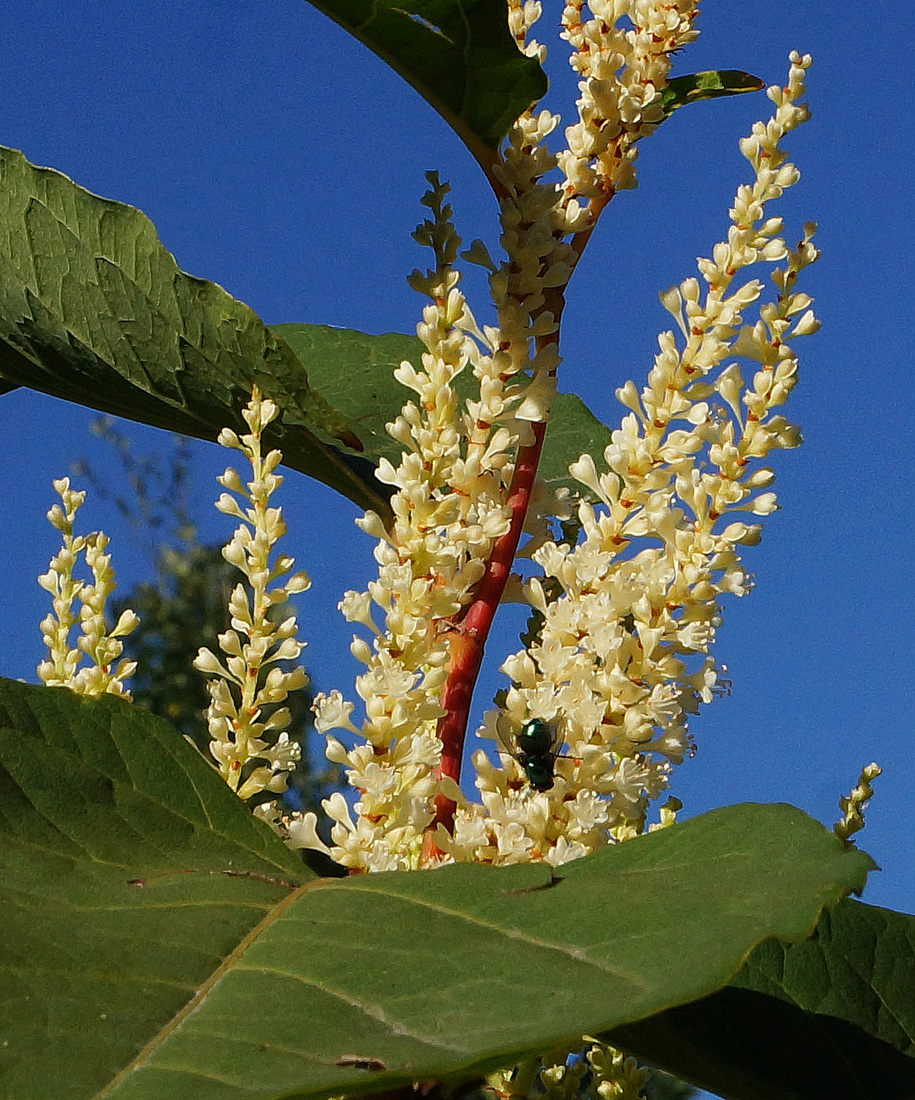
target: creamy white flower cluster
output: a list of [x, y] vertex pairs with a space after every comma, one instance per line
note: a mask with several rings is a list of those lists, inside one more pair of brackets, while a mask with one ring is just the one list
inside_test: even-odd
[[[109, 555], [105, 553], [109, 540], [101, 531], [79, 536], [73, 534], [77, 511], [85, 501], [86, 492], [71, 490], [68, 477], [53, 481], [54, 490], [61, 496], [62, 505], [55, 504], [47, 514], [48, 521], [63, 534], [63, 548], [50, 561], [49, 571], [38, 578], [39, 584], [53, 596], [52, 611], [39, 626], [50, 656], [36, 667], [38, 675], [46, 686], [66, 686], [79, 693], [88, 695], [115, 694], [130, 699], [125, 683], [135, 669], [135, 662], [119, 659], [123, 650], [122, 638], [132, 632], [140, 621], [133, 611], [124, 611], [112, 630], [108, 630], [105, 620], [106, 602], [116, 586]], [[73, 575], [81, 554], [92, 576], [92, 583], [78, 580]], [[81, 631], [75, 648], [70, 645], [70, 630], [78, 623]], [[85, 656], [91, 663], [79, 668]], [[78, 613], [74, 611], [74, 602], [79, 604]]]
[[[406, 449], [398, 467], [383, 461], [378, 475], [395, 488], [391, 531], [369, 513], [361, 525], [378, 539], [379, 577], [364, 593], [348, 593], [340, 606], [347, 618], [370, 629], [375, 641], [354, 640], [353, 652], [368, 669], [355, 685], [367, 711], [361, 730], [351, 723], [352, 707], [338, 691], [315, 700], [319, 730], [347, 729], [365, 740], [350, 750], [330, 736], [327, 756], [344, 765], [359, 796], [352, 813], [341, 795], [324, 804], [334, 822], [332, 857], [352, 868], [379, 870], [417, 866], [436, 793], [459, 800], [454, 783], [435, 779], [440, 749], [436, 729], [443, 713], [439, 698], [448, 673], [450, 621], [468, 604], [496, 540], [508, 527], [507, 488], [513, 470], [514, 448], [532, 439], [524, 422], [546, 422], [556, 385], [558, 314], [579, 251], [568, 238], [590, 228], [602, 202], [632, 181], [633, 145], [663, 118], [655, 100], [666, 79], [670, 52], [694, 38], [692, 3], [620, 3], [590, 6], [591, 18], [582, 20], [582, 6], [568, 5], [563, 20], [580, 77], [579, 122], [568, 131], [570, 148], [557, 159], [545, 145], [560, 118], [546, 111], [523, 114], [508, 135], [501, 162], [491, 169], [499, 190], [504, 261], [497, 266], [479, 241], [464, 256], [488, 268], [498, 327], [479, 330], [460, 291], [453, 264], [459, 245], [437, 181], [424, 201], [433, 212], [416, 237], [436, 250], [435, 269], [412, 275], [412, 285], [433, 299], [417, 332], [427, 348], [420, 371], [404, 362], [396, 377], [417, 394], [389, 430]], [[547, 857], [558, 863], [588, 851], [595, 835], [641, 827], [644, 799], [658, 795], [667, 777], [634, 752], [606, 774], [604, 750], [585, 772], [572, 817], [558, 827], [547, 812], [542, 829], [556, 832], [547, 845], [530, 836], [514, 817], [527, 817], [532, 801], [513, 788], [462, 816], [465, 833], [444, 846], [451, 858], [508, 860]], [[541, 10], [538, 2], [509, 5], [509, 24], [523, 49], [541, 58], [544, 48], [526, 39]], [[651, 705], [667, 724], [682, 691], [666, 683], [656, 686]], [[470, 365], [480, 393], [461, 410], [452, 381]], [[320, 847], [312, 818], [291, 823], [292, 842]], [[564, 186], [549, 179], [558, 163], [566, 176]], [[522, 708], [514, 705], [507, 718], [512, 729]], [[499, 819], [496, 838], [482, 822]], [[373, 607], [384, 614], [384, 625], [374, 622]], [[622, 32], [615, 25], [625, 18], [632, 28]], [[545, 713], [528, 700], [527, 713]], [[514, 772], [503, 781], [517, 786]]]
[[[565, 238], [584, 224], [579, 208], [571, 223], [569, 198], [556, 183], [543, 180], [558, 164], [544, 143], [560, 119], [545, 111], [524, 114], [510, 131], [501, 163], [492, 170], [500, 185], [501, 243], [507, 258], [497, 266], [479, 241], [466, 256], [490, 269], [490, 288], [498, 325], [480, 330], [458, 288], [459, 275], [453, 268], [459, 242], [443, 200], [446, 190], [431, 176], [432, 189], [423, 200], [434, 216], [417, 230], [417, 239], [435, 250], [436, 266], [424, 274], [414, 271], [410, 284], [431, 298], [417, 331], [427, 350], [420, 371], [405, 361], [395, 373], [398, 380], [416, 393], [419, 401], [408, 403], [388, 431], [407, 449], [398, 468], [382, 460], [377, 476], [395, 488], [391, 530], [371, 513], [360, 524], [378, 539], [379, 578], [363, 593], [347, 593], [340, 607], [350, 621], [362, 623], [376, 636], [372, 646], [356, 638], [351, 651], [368, 667], [355, 686], [367, 709], [361, 731], [350, 723], [352, 708], [337, 691], [316, 700], [317, 726], [323, 732], [339, 727], [359, 733], [365, 742], [350, 750], [329, 736], [328, 758], [347, 766], [349, 783], [359, 791], [354, 818], [341, 795], [324, 804], [334, 823], [332, 856], [347, 866], [376, 870], [417, 866], [436, 793], [459, 797], [452, 782], [433, 778], [441, 754], [436, 729], [442, 710], [438, 699], [448, 671], [448, 642], [441, 629], [468, 603], [494, 545], [511, 521], [506, 499], [516, 446], [530, 441], [525, 422], [546, 422], [555, 391], [557, 307], [547, 296], [568, 282], [578, 255]], [[469, 365], [480, 391], [461, 409], [452, 382]], [[540, 12], [539, 3], [512, 9], [516, 36], [523, 37]], [[308, 847], [317, 845], [313, 819], [291, 823], [290, 833]], [[373, 604], [384, 613], [384, 630], [372, 618]]]
[[513, 36], [520, 51], [527, 56], [536, 58], [541, 63], [545, 60], [547, 53], [547, 47], [533, 39], [529, 35], [530, 30], [542, 15], [542, 5], [539, 0], [508, 0], [508, 21], [509, 29]]
[[[559, 362], [555, 339], [562, 302], [556, 295], [567, 285], [581, 252], [569, 238], [592, 228], [601, 208], [617, 189], [634, 186], [635, 142], [650, 133], [664, 117], [657, 100], [670, 68], [670, 53], [696, 37], [692, 25], [698, 10], [692, 2], [659, 3], [655, 0], [595, 0], [589, 7], [593, 16], [582, 23], [583, 3], [568, 3], [563, 13], [563, 36], [571, 44], [570, 64], [581, 75], [578, 121], [566, 130], [567, 149], [553, 155], [545, 143], [562, 119], [548, 110], [524, 112], [511, 129], [493, 174], [500, 188], [501, 243], [506, 259], [496, 267], [480, 241], [464, 256], [491, 269], [490, 293], [497, 312], [498, 328], [486, 331], [487, 344], [493, 351], [493, 363], [502, 373], [530, 369], [534, 384], [516, 415], [521, 420], [546, 421], [555, 391], [555, 375]], [[542, 60], [547, 50], [527, 36], [543, 12], [539, 0], [509, 3], [509, 26], [523, 51]], [[565, 178], [560, 184], [551, 175], [558, 166]], [[632, 25], [628, 31], [616, 26], [625, 19]]]
[[565, 1047], [530, 1058], [519, 1064], [488, 1075], [487, 1084], [499, 1097], [519, 1098], [535, 1095], [550, 1100], [642, 1100], [641, 1090], [652, 1074], [647, 1068], [639, 1066], [635, 1059], [589, 1036], [585, 1036], [571, 1048]]
[[[565, 195], [605, 201], [616, 191], [635, 187], [636, 142], [654, 130], [664, 117], [657, 95], [666, 84], [673, 52], [697, 38], [698, 32], [693, 25], [699, 10], [693, 0], [588, 0], [568, 0], [562, 15], [562, 35], [571, 45], [570, 63], [579, 76], [578, 121], [566, 130], [567, 149], [557, 158], [566, 178]], [[567, 218], [587, 216], [577, 204], [569, 205]]]
[[[420, 369], [405, 361], [394, 374], [417, 395], [387, 429], [406, 448], [398, 467], [382, 459], [376, 476], [396, 489], [391, 500], [394, 521], [386, 528], [376, 514], [368, 513], [359, 525], [377, 538], [378, 577], [364, 593], [348, 592], [339, 606], [348, 620], [362, 624], [375, 636], [372, 644], [354, 638], [352, 653], [367, 666], [355, 687], [365, 706], [365, 720], [358, 732], [350, 720], [352, 708], [338, 691], [316, 699], [317, 726], [323, 733], [338, 727], [359, 733], [363, 741], [348, 751], [333, 735], [327, 738], [327, 757], [346, 766], [349, 783], [359, 791], [354, 820], [342, 795], [335, 795], [324, 804], [333, 821], [333, 857], [347, 866], [373, 871], [418, 866], [425, 829], [432, 820], [432, 798], [441, 791], [457, 798], [456, 784], [433, 776], [442, 751], [436, 728], [443, 713], [439, 698], [449, 667], [448, 624], [465, 606], [483, 573], [494, 543], [507, 529], [511, 515], [505, 499], [519, 430], [517, 417], [537, 416], [537, 382], [514, 378], [530, 360], [492, 330], [480, 332], [458, 288], [459, 277], [452, 266], [459, 244], [444, 197], [448, 189], [430, 173], [431, 188], [423, 200], [433, 213], [414, 236], [434, 250], [435, 268], [411, 275], [411, 284], [431, 299], [416, 330], [426, 349]], [[478, 396], [461, 407], [453, 382], [469, 366], [478, 385]], [[289, 833], [308, 846], [316, 846], [313, 819], [292, 822]], [[383, 628], [374, 622], [376, 613], [383, 617]]]
[[[224, 660], [202, 647], [193, 666], [210, 676], [207, 719], [211, 739], [210, 750], [226, 783], [244, 800], [266, 791], [278, 794], [285, 790], [287, 773], [293, 770], [300, 755], [300, 745], [288, 737], [289, 709], [281, 705], [290, 691], [304, 687], [308, 678], [300, 665], [287, 672], [278, 663], [298, 659], [304, 645], [297, 640], [295, 616], [276, 623], [270, 616], [271, 610], [284, 605], [292, 594], [306, 590], [311, 584], [305, 572], [292, 573], [294, 560], [281, 553], [270, 559], [277, 541], [287, 532], [281, 509], [270, 505], [270, 499], [284, 479], [274, 472], [283, 457], [276, 449], [262, 456], [261, 439], [263, 431], [277, 417], [278, 407], [255, 389], [243, 416], [250, 430], [240, 437], [229, 428], [221, 431], [219, 444], [240, 451], [252, 466], [252, 480], [245, 485], [231, 467], [216, 480], [226, 489], [215, 504], [220, 511], [242, 521], [222, 555], [244, 575], [248, 585], [238, 584], [230, 596], [231, 629], [218, 636]], [[255, 812], [277, 827], [279, 815], [275, 801], [260, 804]], [[244, 508], [237, 497], [248, 503]]]
[[648, 1068], [640, 1067], [635, 1059], [597, 1040], [585, 1039], [591, 1044], [583, 1050], [573, 1049], [574, 1058], [569, 1059], [567, 1051], [558, 1051], [539, 1059], [542, 1066], [538, 1078], [543, 1090], [544, 1100], [574, 1100], [585, 1097], [589, 1100], [642, 1100], [642, 1088], [651, 1076]]
[[[570, 469], [603, 505], [578, 504], [583, 538], [576, 546], [545, 543], [532, 555], [550, 581], [530, 580], [526, 594], [543, 622], [536, 642], [508, 659], [502, 668], [512, 679], [501, 713], [489, 715], [485, 734], [510, 740], [532, 717], [555, 723], [569, 752], [555, 761], [556, 781], [551, 791], [533, 793], [516, 761], [505, 755], [501, 771], [480, 752], [475, 756], [483, 807], [465, 806], [458, 812], [450, 854], [456, 859], [504, 863], [543, 859], [556, 865], [644, 830], [647, 806], [667, 785], [669, 770], [690, 748], [686, 719], [720, 687], [720, 672], [708, 653], [719, 619], [718, 598], [722, 593], [744, 594], [750, 586], [737, 547], [759, 541], [760, 527], [738, 516], [768, 514], [776, 508], [772, 471], [756, 464], [773, 449], [797, 446], [800, 433], [777, 412], [796, 382], [797, 359], [787, 340], [816, 330], [808, 296], [794, 289], [798, 273], [816, 258], [809, 225], [796, 250], [785, 246], [781, 219], [765, 217], [765, 206], [799, 178], [778, 144], [783, 135], [807, 119], [806, 107], [799, 102], [810, 58], [792, 54], [788, 85], [768, 91], [777, 109], [768, 124], [758, 124], [740, 147], [755, 169], [755, 181], [737, 192], [728, 236], [699, 267], [706, 289], [691, 278], [663, 297], [685, 334], [681, 350], [670, 331], [659, 337], [660, 350], [641, 394], [630, 381], [616, 393], [629, 412], [604, 454], [605, 473], [585, 454]], [[771, 275], [776, 300], [760, 305], [756, 323], [744, 323], [743, 313], [763, 293], [760, 281], [739, 282], [738, 273], [759, 261], [785, 261]], [[746, 384], [733, 354], [755, 361], [755, 373]]]

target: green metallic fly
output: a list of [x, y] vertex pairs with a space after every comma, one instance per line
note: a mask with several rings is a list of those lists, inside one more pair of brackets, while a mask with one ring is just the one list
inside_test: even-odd
[[554, 786], [555, 772], [555, 763], [562, 740], [555, 726], [543, 719], [535, 718], [529, 720], [514, 737], [513, 744], [503, 737], [503, 744], [507, 750], [520, 764], [530, 786], [534, 791], [543, 792], [550, 790]]

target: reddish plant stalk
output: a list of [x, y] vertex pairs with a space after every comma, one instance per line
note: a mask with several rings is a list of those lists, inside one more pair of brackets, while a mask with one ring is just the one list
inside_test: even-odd
[[[532, 422], [533, 441], [519, 449], [507, 499], [511, 515], [509, 529], [496, 541], [472, 600], [451, 626], [449, 675], [441, 693], [441, 704], [445, 712], [438, 722], [437, 733], [442, 745], [441, 763], [435, 772], [436, 778], [448, 777], [459, 783], [467, 725], [475, 684], [480, 670], [486, 640], [511, 571], [529, 505], [542, 450], [547, 424], [543, 422]], [[439, 823], [452, 833], [456, 803], [442, 793], [435, 797], [433, 820], [425, 832], [421, 864], [432, 862], [441, 854], [433, 839]], [[557, 322], [564, 304], [560, 290], [551, 303]], [[558, 332], [537, 340], [538, 349], [558, 341]]]
[[[460, 619], [455, 621], [449, 641], [451, 657], [448, 678], [442, 690], [441, 703], [445, 712], [438, 722], [437, 732], [442, 744], [441, 762], [435, 773], [436, 778], [448, 777], [459, 783], [467, 725], [475, 684], [480, 670], [486, 640], [511, 570], [529, 504], [546, 430], [546, 422], [532, 423], [534, 440], [519, 451], [507, 499], [512, 514], [509, 529], [497, 540], [473, 599]], [[441, 854], [433, 839], [439, 823], [452, 833], [456, 802], [441, 793], [435, 796], [433, 819], [425, 834], [421, 860], [423, 864], [433, 861]]]

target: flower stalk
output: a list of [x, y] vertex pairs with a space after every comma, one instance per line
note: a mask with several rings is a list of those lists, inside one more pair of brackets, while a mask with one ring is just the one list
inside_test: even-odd
[[[47, 519], [63, 535], [63, 547], [51, 560], [48, 572], [38, 578], [38, 583], [52, 595], [52, 612], [40, 623], [43, 640], [48, 649], [48, 658], [37, 665], [38, 676], [46, 686], [65, 686], [78, 693], [87, 695], [116, 694], [130, 700], [126, 682], [135, 670], [135, 662], [119, 659], [123, 650], [121, 639], [133, 631], [140, 621], [134, 612], [125, 609], [112, 629], [107, 628], [105, 613], [108, 598], [117, 586], [107, 550], [109, 540], [101, 531], [79, 536], [74, 534], [76, 515], [85, 500], [86, 492], [71, 490], [68, 477], [53, 481], [53, 487], [62, 500], [48, 511]], [[91, 583], [78, 580], [74, 572], [81, 555], [92, 576]], [[71, 629], [79, 623], [80, 634], [75, 647], [70, 645]], [[79, 666], [88, 657], [89, 665]]]
[[[279, 451], [262, 452], [262, 434], [279, 413], [276, 405], [255, 388], [251, 400], [242, 413], [250, 431], [240, 437], [228, 427], [219, 434], [220, 445], [239, 451], [251, 465], [252, 479], [245, 484], [231, 467], [216, 480], [226, 490], [215, 503], [218, 510], [241, 521], [222, 555], [243, 574], [247, 584], [239, 583], [229, 598], [231, 629], [218, 636], [222, 658], [201, 647], [193, 666], [208, 675], [210, 700], [207, 717], [211, 740], [210, 751], [225, 782], [244, 800], [260, 798], [264, 792], [279, 794], [285, 790], [288, 773], [294, 769], [302, 751], [286, 730], [290, 719], [289, 709], [283, 705], [289, 692], [304, 687], [308, 679], [300, 664], [288, 670], [282, 665], [298, 659], [304, 646], [296, 637], [297, 625], [294, 615], [277, 622], [271, 612], [284, 606], [292, 594], [307, 590], [311, 581], [303, 571], [293, 573], [294, 559], [274, 552], [277, 543], [287, 530], [281, 510], [270, 502], [283, 480], [275, 471], [282, 457]], [[275, 799], [259, 803], [255, 812], [282, 832], [282, 815]]]

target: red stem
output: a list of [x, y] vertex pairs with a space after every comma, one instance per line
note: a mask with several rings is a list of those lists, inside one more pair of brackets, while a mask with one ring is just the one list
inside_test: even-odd
[[[454, 622], [450, 638], [451, 659], [448, 677], [441, 694], [441, 703], [445, 713], [439, 720], [437, 732], [442, 744], [441, 763], [435, 772], [436, 778], [448, 777], [459, 783], [468, 718], [475, 685], [481, 665], [486, 640], [511, 571], [529, 505], [547, 426], [546, 422], [532, 422], [533, 441], [519, 449], [507, 499], [511, 514], [509, 529], [496, 541], [472, 601]], [[435, 861], [441, 854], [433, 839], [440, 823], [452, 833], [456, 802], [440, 793], [435, 798], [433, 819], [425, 834], [421, 861], [424, 865]], [[557, 323], [563, 306], [561, 290], [552, 302]], [[538, 349], [558, 339], [558, 328], [556, 333], [537, 341]]]
[[[528, 508], [545, 435], [546, 423], [536, 422], [532, 424], [534, 440], [519, 450], [507, 501], [512, 514], [509, 529], [495, 543], [483, 577], [463, 616], [456, 624], [451, 639], [451, 664], [448, 679], [442, 691], [441, 701], [446, 713], [439, 721], [438, 734], [442, 741], [441, 774], [459, 780], [467, 719], [487, 637], [511, 570]], [[456, 803], [439, 795], [436, 801], [436, 825], [440, 820], [450, 831]]]

